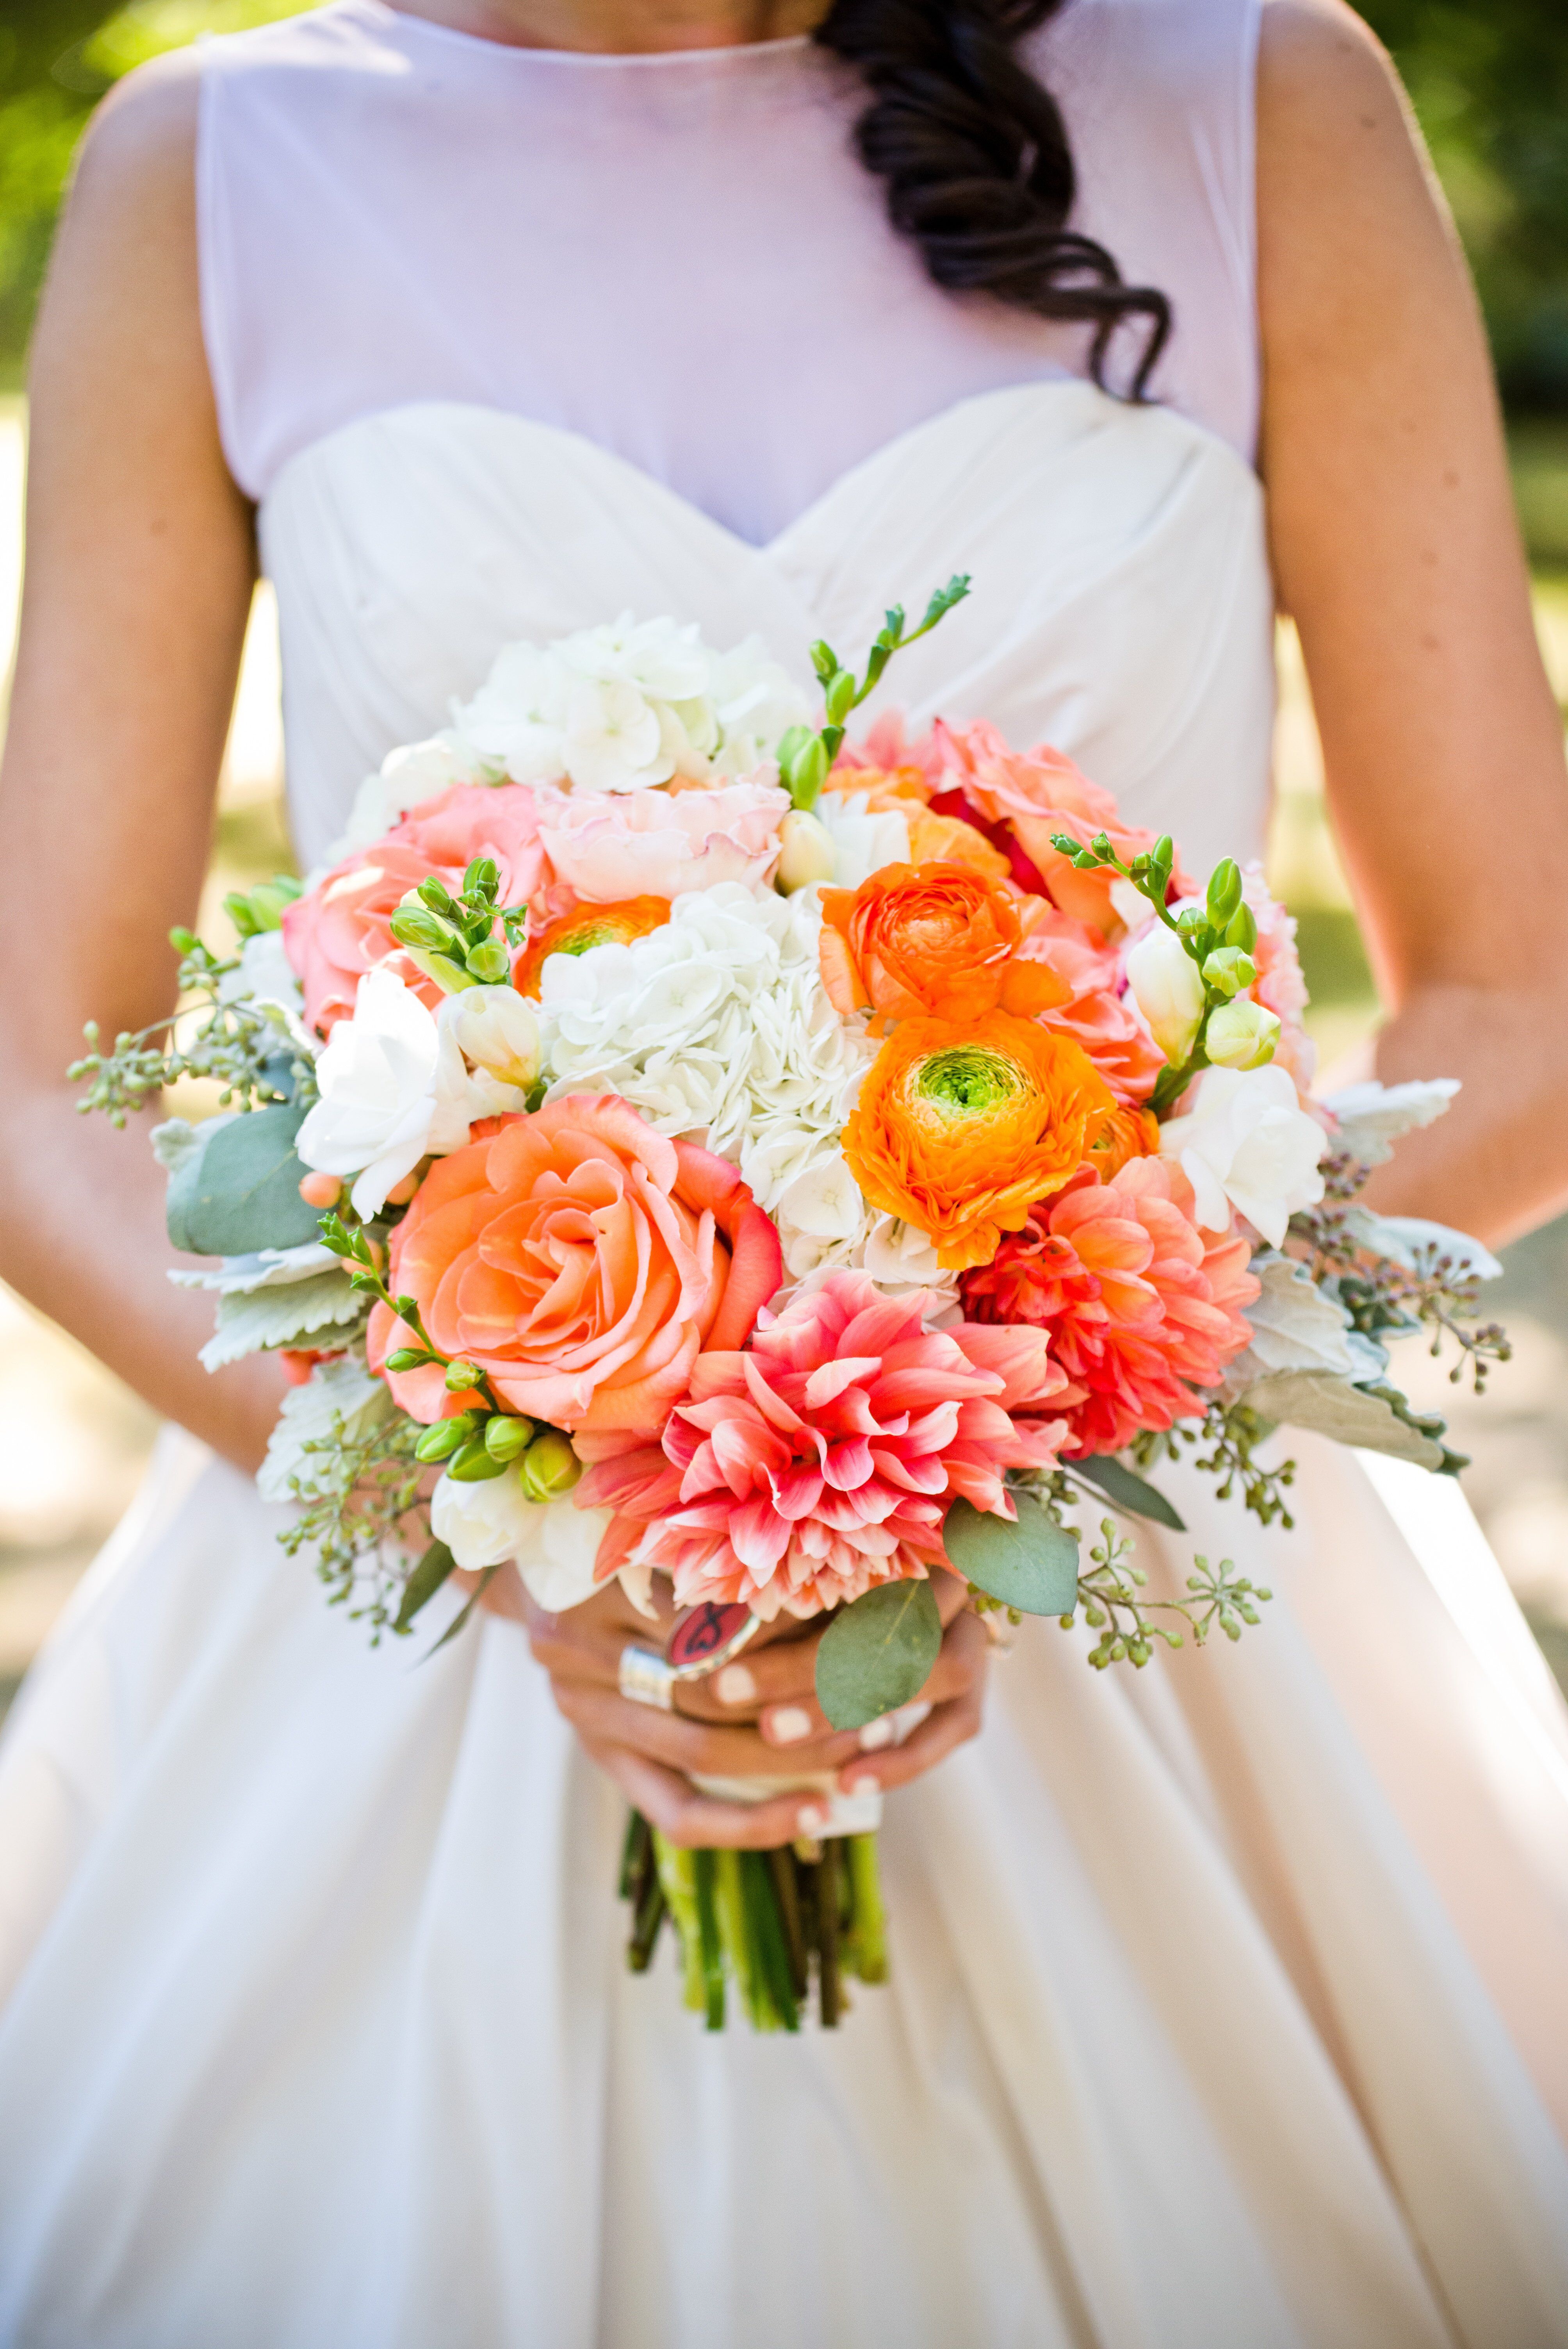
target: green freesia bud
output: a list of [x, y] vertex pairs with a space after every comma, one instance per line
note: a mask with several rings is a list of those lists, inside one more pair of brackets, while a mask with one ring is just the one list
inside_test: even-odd
[[413, 1347], [397, 1348], [386, 1358], [386, 1368], [395, 1373], [410, 1371], [423, 1366], [429, 1358], [425, 1349]]
[[428, 1464], [445, 1460], [471, 1439], [475, 1431], [475, 1420], [470, 1413], [452, 1417], [441, 1419], [427, 1429], [416, 1445], [416, 1458]]
[[491, 1455], [483, 1438], [477, 1436], [472, 1438], [449, 1460], [446, 1474], [458, 1482], [478, 1482], [500, 1476], [505, 1472], [506, 1464]]
[[814, 882], [830, 880], [837, 858], [833, 840], [820, 818], [809, 810], [796, 807], [785, 815], [780, 825], [780, 854], [775, 878], [780, 893], [788, 895]]
[[449, 916], [455, 910], [454, 902], [446, 887], [438, 876], [432, 874], [418, 884], [416, 895], [429, 911], [438, 916]]
[[780, 776], [796, 808], [807, 812], [812, 807], [830, 770], [830, 761], [827, 746], [820, 735], [804, 729], [791, 729], [779, 746]]
[[1250, 955], [1255, 947], [1257, 940], [1257, 923], [1252, 909], [1243, 902], [1237, 906], [1225, 929], [1226, 943]]
[[1250, 999], [1243, 999], [1217, 1007], [1209, 1016], [1203, 1037], [1204, 1049], [1212, 1064], [1242, 1071], [1260, 1068], [1273, 1059], [1282, 1023], [1275, 1014]]
[[482, 985], [498, 985], [505, 982], [511, 976], [511, 959], [503, 945], [492, 939], [469, 948], [467, 957], [467, 968], [469, 974]]
[[474, 859], [464, 873], [464, 895], [479, 895], [492, 898], [499, 888], [499, 867], [492, 858], [486, 856]]
[[403, 904], [392, 914], [388, 926], [392, 936], [400, 945], [436, 953], [448, 952], [459, 944], [458, 934], [450, 924], [418, 905]]
[[485, 1446], [491, 1457], [503, 1464], [509, 1463], [527, 1449], [534, 1435], [534, 1423], [528, 1419], [497, 1413], [488, 1419], [484, 1431]]
[[464, 966], [453, 960], [449, 955], [433, 952], [419, 947], [410, 947], [407, 949], [414, 965], [440, 987], [444, 993], [450, 995], [480, 983]]
[[1167, 834], [1160, 837], [1150, 856], [1150, 863], [1160, 867], [1168, 874], [1173, 865], [1174, 858], [1174, 846], [1172, 837]]
[[188, 957], [196, 951], [200, 941], [189, 928], [182, 926], [177, 926], [169, 932], [170, 943], [181, 957]]
[[1223, 930], [1242, 901], [1242, 877], [1240, 869], [1234, 860], [1227, 858], [1221, 861], [1210, 877], [1207, 892], [1207, 905], [1209, 916], [1216, 928]]
[[1227, 946], [1217, 948], [1206, 957], [1202, 967], [1202, 976], [1208, 986], [1230, 999], [1252, 985], [1256, 977], [1256, 968], [1252, 958], [1238, 947]]
[[854, 705], [856, 678], [849, 671], [838, 670], [829, 683], [826, 691], [826, 710], [829, 722], [841, 725]]
[[538, 1436], [522, 1455], [519, 1472], [522, 1487], [529, 1500], [542, 1503], [561, 1497], [573, 1489], [583, 1475], [583, 1466], [566, 1436], [554, 1430]]
[[449, 1364], [445, 1376], [445, 1386], [449, 1392], [459, 1392], [471, 1390], [481, 1382], [483, 1374], [474, 1363], [459, 1361]]
[[1210, 924], [1204, 910], [1195, 906], [1187, 906], [1176, 916], [1176, 926], [1181, 935], [1196, 942], [1210, 932]]

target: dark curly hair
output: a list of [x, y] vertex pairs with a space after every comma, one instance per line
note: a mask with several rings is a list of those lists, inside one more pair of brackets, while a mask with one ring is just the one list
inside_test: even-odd
[[917, 245], [930, 276], [946, 290], [978, 291], [1049, 319], [1091, 324], [1090, 369], [1101, 385], [1111, 338], [1125, 321], [1146, 321], [1126, 393], [1140, 399], [1171, 328], [1171, 303], [1157, 288], [1126, 285], [1113, 257], [1100, 243], [1067, 227], [1076, 191], [1075, 170], [1064, 120], [1056, 101], [1014, 54], [1018, 41], [1058, 14], [1066, 0], [836, 0], [814, 38], [857, 68], [872, 94], [854, 129], [858, 151], [866, 167], [886, 183], [888, 212], [894, 227]]

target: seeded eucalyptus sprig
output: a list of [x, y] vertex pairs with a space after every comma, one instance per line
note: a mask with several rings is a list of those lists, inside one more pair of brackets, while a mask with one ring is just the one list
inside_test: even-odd
[[[119, 1033], [110, 1051], [102, 1050], [98, 1023], [88, 1021], [83, 1033], [89, 1050], [66, 1071], [69, 1081], [92, 1081], [77, 1105], [79, 1112], [102, 1111], [118, 1129], [162, 1089], [186, 1075], [215, 1081], [221, 1085], [220, 1106], [248, 1109], [275, 1101], [306, 1103], [315, 1097], [314, 1067], [272, 1009], [243, 1000], [222, 1001], [221, 985], [241, 968], [239, 957], [220, 958], [187, 928], [178, 926], [169, 936], [181, 958], [176, 982], [181, 995], [197, 999], [138, 1031]], [[182, 1025], [187, 1030], [183, 1042], [174, 1040]]]
[[1158, 1081], [1149, 1104], [1158, 1116], [1176, 1101], [1201, 1071], [1212, 1063], [1204, 1043], [1210, 1014], [1222, 1009], [1255, 981], [1256, 919], [1243, 900], [1242, 874], [1233, 859], [1222, 859], [1211, 874], [1202, 906], [1188, 906], [1173, 917], [1166, 902], [1175, 858], [1171, 836], [1162, 835], [1152, 849], [1124, 863], [1117, 854], [1109, 835], [1102, 831], [1086, 846], [1066, 833], [1053, 835], [1052, 845], [1079, 870], [1112, 870], [1138, 890], [1197, 968], [1203, 988], [1203, 1010], [1193, 1046], [1181, 1065], [1168, 1065]]
[[1233, 1562], [1224, 1558], [1216, 1568], [1202, 1555], [1193, 1557], [1194, 1572], [1187, 1578], [1188, 1598], [1153, 1600], [1143, 1596], [1149, 1577], [1133, 1562], [1134, 1542], [1118, 1534], [1109, 1517], [1100, 1521], [1100, 1539], [1089, 1551], [1089, 1565], [1079, 1572], [1078, 1592], [1088, 1625], [1101, 1634], [1087, 1659], [1097, 1671], [1125, 1660], [1140, 1669], [1150, 1660], [1155, 1640], [1173, 1650], [1183, 1645], [1184, 1632], [1152, 1619], [1157, 1612], [1180, 1616], [1197, 1646], [1203, 1646], [1215, 1624], [1232, 1642], [1241, 1638], [1243, 1627], [1259, 1624], [1256, 1602], [1269, 1600], [1273, 1592], [1235, 1573]]
[[527, 905], [500, 906], [500, 872], [493, 858], [478, 857], [466, 869], [461, 891], [455, 897], [437, 875], [428, 876], [391, 916], [389, 926], [393, 937], [407, 949], [418, 968], [449, 994], [476, 985], [504, 985], [511, 976], [511, 954], [524, 938]]
[[824, 692], [827, 723], [818, 731], [799, 725], [787, 730], [777, 747], [781, 779], [797, 810], [810, 811], [843, 740], [846, 718], [873, 692], [894, 653], [920, 640], [970, 593], [970, 574], [956, 574], [931, 597], [920, 624], [906, 634], [904, 607], [896, 605], [886, 612], [885, 623], [870, 649], [863, 678], [843, 667], [826, 640], [818, 640], [810, 647], [813, 667]]

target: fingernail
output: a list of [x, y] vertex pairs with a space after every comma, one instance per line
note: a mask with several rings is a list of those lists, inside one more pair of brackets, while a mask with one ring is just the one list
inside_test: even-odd
[[894, 1742], [901, 1744], [929, 1717], [933, 1709], [930, 1702], [915, 1700], [892, 1715]]
[[827, 1827], [829, 1815], [825, 1808], [816, 1806], [807, 1806], [799, 1813], [797, 1823], [797, 1832], [803, 1836], [818, 1836]]
[[767, 1717], [765, 1726], [771, 1742], [785, 1744], [801, 1742], [810, 1737], [813, 1726], [810, 1715], [800, 1707], [785, 1706], [777, 1708]]
[[880, 1716], [866, 1725], [859, 1732], [858, 1744], [863, 1752], [877, 1751], [892, 1743], [898, 1734], [898, 1715], [896, 1712]]
[[881, 1781], [874, 1774], [863, 1772], [848, 1779], [843, 1790], [852, 1796], [880, 1791]]
[[754, 1675], [747, 1666], [739, 1662], [729, 1664], [721, 1670], [715, 1682], [715, 1692], [719, 1702], [727, 1705], [738, 1706], [754, 1702], [758, 1692]]

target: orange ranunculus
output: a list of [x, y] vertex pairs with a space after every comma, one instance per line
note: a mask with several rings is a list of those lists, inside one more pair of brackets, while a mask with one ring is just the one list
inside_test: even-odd
[[[444, 1354], [478, 1364], [509, 1410], [562, 1427], [657, 1433], [686, 1389], [699, 1352], [742, 1348], [782, 1275], [779, 1236], [732, 1164], [710, 1153], [660, 1135], [618, 1095], [565, 1097], [531, 1115], [506, 1118], [494, 1134], [437, 1160], [392, 1238], [389, 1287], [416, 1299], [432, 1344]], [[386, 1375], [399, 1406], [427, 1423], [460, 1406], [438, 1365]], [[383, 1305], [373, 1311], [366, 1351], [373, 1371], [415, 1335]]]
[[1119, 1102], [1086, 1154], [1088, 1163], [1096, 1169], [1102, 1182], [1109, 1184], [1135, 1158], [1160, 1154], [1160, 1126], [1151, 1111]]
[[664, 897], [648, 895], [606, 904], [583, 901], [532, 934], [532, 921], [526, 948], [514, 968], [513, 985], [524, 995], [538, 1000], [540, 994], [540, 973], [545, 957], [556, 953], [578, 955], [603, 944], [629, 944], [669, 922], [670, 902]]
[[927, 1233], [944, 1268], [962, 1269], [989, 1262], [1004, 1232], [1022, 1227], [1034, 1203], [1052, 1194], [1073, 1175], [1115, 1106], [1114, 1097], [1078, 1044], [1052, 1035], [1032, 1020], [996, 1011], [964, 1024], [925, 1018], [902, 1019], [867, 1074], [842, 1138], [843, 1155], [868, 1202]]
[[867, 1006], [892, 1019], [930, 1012], [958, 1021], [974, 1019], [999, 1008], [1027, 1017], [1066, 999], [1068, 988], [1045, 964], [1020, 960], [1016, 952], [1025, 933], [1011, 893], [983, 874], [960, 863], [889, 864], [872, 874], [855, 890], [824, 890], [821, 899], [820, 965], [825, 989], [841, 1015]]

